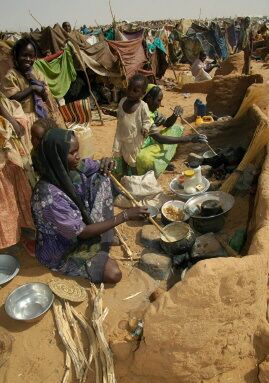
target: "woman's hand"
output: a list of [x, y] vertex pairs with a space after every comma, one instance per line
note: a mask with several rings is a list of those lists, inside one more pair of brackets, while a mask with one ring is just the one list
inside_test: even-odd
[[114, 170], [116, 166], [116, 164], [114, 160], [110, 158], [104, 158], [100, 160], [100, 170], [102, 174], [108, 175], [108, 173]]
[[38, 81], [37, 80], [34, 75], [32, 71], [29, 71], [24, 74], [25, 77], [29, 82], [30, 80], [34, 81]]
[[109, 115], [113, 117], [117, 117], [117, 110], [112, 110], [107, 108], [103, 108], [101, 109], [103, 114], [105, 115]]
[[150, 214], [148, 211], [147, 207], [132, 207], [134, 208], [130, 208], [124, 211], [124, 216], [127, 216], [125, 217], [124, 217], [126, 221], [133, 220], [139, 220], [143, 219], [148, 218]]
[[40, 97], [41, 97], [44, 102], [46, 102], [48, 98], [48, 93], [47, 95], [46, 88], [44, 86], [40, 85], [32, 85], [31, 87], [32, 91], [38, 95]]
[[177, 118], [180, 117], [183, 113], [183, 108], [181, 106], [177, 106], [174, 108], [173, 115], [176, 116]]
[[190, 142], [195, 143], [206, 143], [208, 142], [207, 137], [206, 135], [202, 134], [199, 134], [195, 135], [189, 136]]
[[43, 97], [41, 96], [45, 93], [45, 89], [44, 86], [40, 85], [31, 85], [31, 87], [32, 91], [41, 97]]
[[102, 113], [106, 115], [110, 115], [110, 110], [106, 108], [101, 108]]

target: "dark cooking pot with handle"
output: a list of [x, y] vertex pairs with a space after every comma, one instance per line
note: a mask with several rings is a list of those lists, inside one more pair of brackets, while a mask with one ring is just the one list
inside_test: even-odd
[[161, 246], [165, 253], [171, 256], [179, 255], [190, 251], [195, 243], [195, 236], [194, 232], [191, 227], [187, 224], [182, 222], [177, 222], [167, 225], [164, 229], [165, 232], [171, 240], [169, 243], [163, 234], [161, 237]]

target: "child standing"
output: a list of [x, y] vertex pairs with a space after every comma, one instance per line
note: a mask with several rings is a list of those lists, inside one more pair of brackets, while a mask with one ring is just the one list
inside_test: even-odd
[[[113, 147], [114, 158], [117, 163], [116, 173], [120, 175], [129, 175], [136, 174], [136, 158], [143, 145], [145, 139], [150, 131], [151, 124], [149, 109], [146, 103], [141, 99], [144, 97], [147, 87], [148, 82], [146, 77], [142, 75], [136, 75], [131, 78], [127, 91], [127, 96], [122, 99], [119, 104], [117, 114], [118, 122]], [[113, 112], [103, 111], [106, 113], [113, 114]]]

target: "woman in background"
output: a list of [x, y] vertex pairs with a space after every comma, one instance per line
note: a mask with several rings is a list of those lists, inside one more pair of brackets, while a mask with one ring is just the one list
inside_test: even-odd
[[[206, 135], [190, 135], [182, 137], [184, 128], [181, 126], [176, 124], [177, 119], [182, 113], [182, 108], [178, 106], [175, 107], [172, 115], [168, 118], [159, 113], [159, 108], [163, 99], [163, 93], [160, 87], [153, 84], [149, 84], [144, 100], [148, 105], [150, 113], [151, 126], [148, 137], [144, 142], [143, 146], [137, 156], [137, 171], [140, 176], [153, 169], [157, 178], [166, 170], [174, 171], [174, 166], [170, 163], [176, 152], [178, 144], [193, 142], [192, 143], [206, 142]], [[163, 129], [159, 130], [162, 125]]]
[[35, 241], [21, 235], [21, 228], [28, 228], [33, 229], [34, 225], [32, 219], [30, 206], [30, 202], [32, 190], [28, 181], [26, 172], [24, 168], [27, 164], [29, 154], [22, 143], [24, 140], [23, 136], [28, 127], [28, 123], [19, 103], [7, 99], [4, 95], [0, 93], [0, 249], [6, 248], [21, 242], [31, 256], [35, 256]]
[[16, 42], [13, 48], [13, 60], [14, 68], [8, 71], [3, 82], [3, 92], [9, 99], [19, 101], [28, 120], [28, 126], [25, 132], [25, 143], [30, 152], [32, 146], [30, 133], [33, 122], [39, 118], [46, 118], [50, 115], [58, 118], [59, 112], [55, 101], [48, 88], [45, 77], [42, 73], [33, 67], [34, 63], [37, 58], [37, 51], [35, 46], [31, 40], [27, 38], [22, 38]]

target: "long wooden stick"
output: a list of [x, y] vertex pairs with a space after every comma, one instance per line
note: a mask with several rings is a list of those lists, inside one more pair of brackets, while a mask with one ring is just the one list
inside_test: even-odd
[[227, 253], [229, 256], [236, 257], [241, 257], [239, 253], [234, 250], [230, 245], [219, 236], [216, 236], [216, 238]]
[[30, 10], [29, 9], [29, 13], [32, 18], [38, 23], [41, 28], [43, 27], [41, 23], [34, 17]]
[[111, 1], [112, 0], [109, 0], [109, 5], [110, 11], [112, 18], [112, 23], [114, 28], [116, 23], [115, 14], [113, 14], [112, 6]]
[[[181, 116], [182, 121], [186, 124], [196, 132], [196, 134], [200, 134], [187, 120], [182, 117]], [[213, 153], [213, 154], [217, 156], [217, 153], [216, 152], [208, 142], [206, 144], [208, 147]]]
[[126, 242], [124, 240], [120, 232], [116, 227], [115, 229], [114, 229], [117, 235], [122, 246], [126, 252], [130, 259], [131, 260], [133, 260], [133, 254]]
[[71, 47], [73, 52], [75, 51], [77, 54], [77, 58], [79, 61], [81, 65], [83, 71], [85, 75], [87, 84], [88, 86], [89, 92], [94, 101], [95, 105], [96, 105], [97, 109], [100, 119], [101, 125], [105, 125], [104, 124], [102, 116], [102, 113], [98, 102], [92, 91], [92, 90], [89, 78], [85, 64], [82, 56], [80, 51], [80, 47], [74, 40], [69, 38], [69, 42], [70, 42], [69, 46]]
[[[112, 173], [109, 173], [109, 175], [112, 180], [125, 195], [138, 207], [142, 207], [141, 206], [130, 193], [128, 190], [126, 190], [124, 186], [116, 179]], [[162, 233], [169, 242], [170, 242], [170, 240], [166, 233], [152, 217], [148, 217], [149, 221]]]
[[[180, 115], [181, 120], [191, 128], [196, 134], [200, 135], [200, 132], [195, 128], [185, 119], [181, 116]], [[211, 147], [209, 143], [205, 143], [208, 147], [213, 153], [213, 154], [217, 156], [217, 154], [215, 150]], [[170, 110], [174, 112], [174, 109], [170, 108]]]

